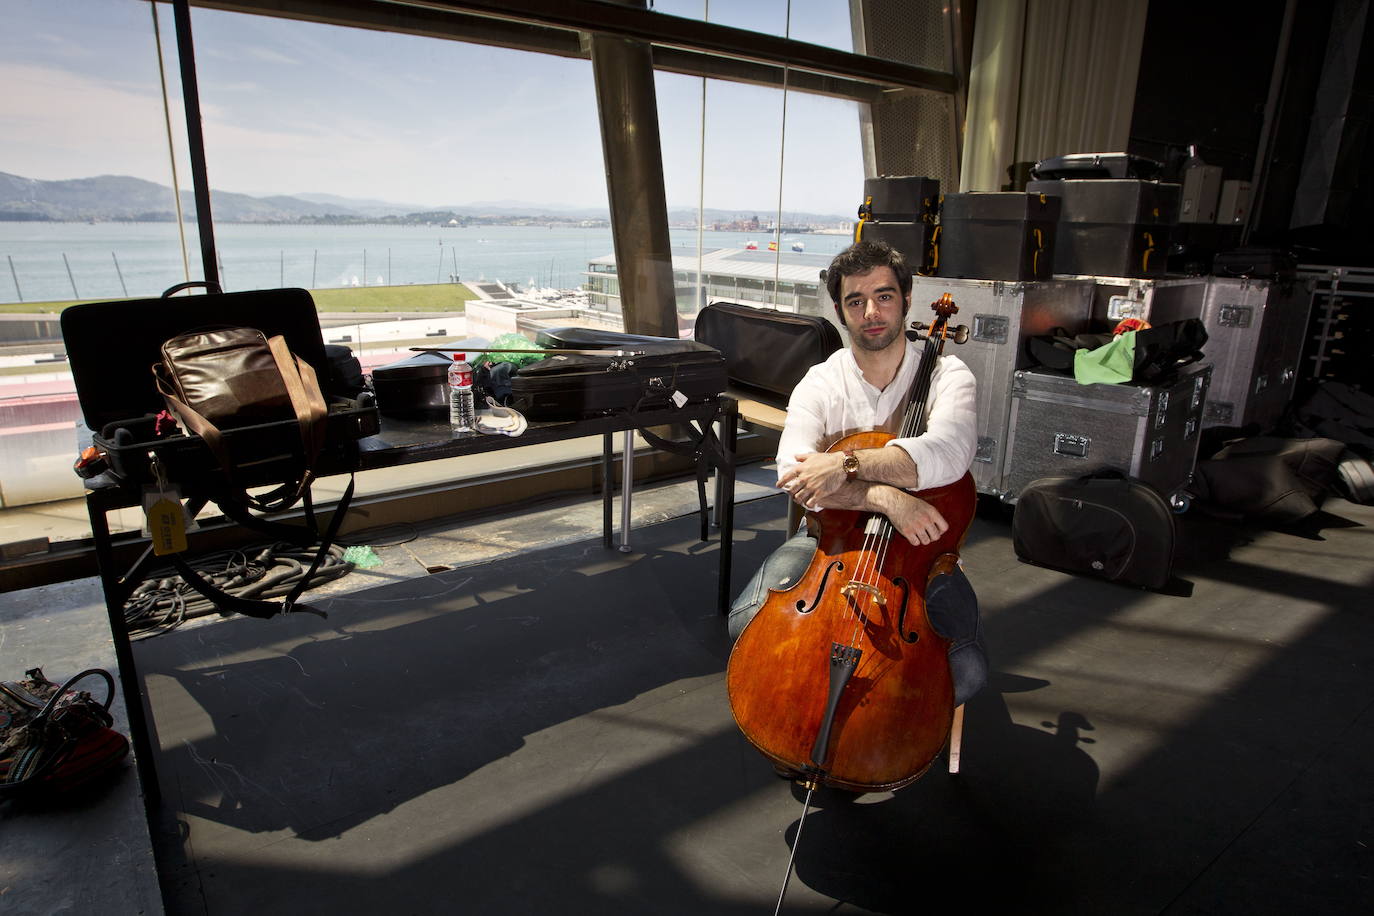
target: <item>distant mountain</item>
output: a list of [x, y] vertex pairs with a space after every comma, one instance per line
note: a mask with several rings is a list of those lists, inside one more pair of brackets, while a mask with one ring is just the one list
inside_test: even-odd
[[[0, 172], [0, 220], [175, 221], [175, 196], [170, 188], [150, 181], [124, 176], [109, 176], [51, 181], [42, 181]], [[346, 207], [303, 200], [288, 196], [258, 197], [212, 190], [211, 207], [216, 219], [229, 222], [294, 222], [304, 218], [362, 215]], [[196, 213], [194, 193], [184, 189], [180, 194], [184, 216], [190, 220]]]
[[[505, 220], [549, 219], [553, 221], [608, 220], [607, 210], [540, 204], [509, 200], [434, 207], [316, 193], [258, 196], [211, 190], [211, 208], [217, 222], [336, 223], [378, 221], [419, 224], [450, 221], [499, 222]], [[0, 221], [33, 220], [64, 221], [175, 221], [176, 215], [172, 190], [167, 186], [123, 175], [46, 181], [0, 172]], [[709, 209], [703, 214], [707, 227], [716, 223], [746, 222], [755, 217], [765, 224], [775, 215], [769, 210], [732, 211]], [[784, 211], [782, 218], [784, 226], [822, 225], [845, 221], [845, 217]], [[695, 208], [672, 208], [668, 214], [671, 225], [695, 225]], [[189, 220], [195, 217], [194, 192], [181, 190], [183, 216]]]

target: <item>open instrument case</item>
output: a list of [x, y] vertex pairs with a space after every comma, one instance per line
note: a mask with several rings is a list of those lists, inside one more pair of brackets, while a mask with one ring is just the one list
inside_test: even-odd
[[[351, 471], [356, 441], [379, 430], [378, 412], [369, 391], [345, 397], [328, 390], [329, 367], [315, 305], [304, 289], [276, 289], [79, 304], [61, 313], [63, 337], [83, 416], [119, 485], [139, 485], [153, 481], [152, 458], [156, 455], [169, 480], [189, 493], [215, 487], [224, 479], [215, 457], [202, 439], [176, 428], [167, 435], [157, 435], [157, 416], [165, 407], [154, 381], [152, 367], [161, 360], [161, 346], [166, 340], [189, 331], [213, 327], [242, 326], [257, 328], [268, 336], [283, 335], [292, 353], [314, 367], [329, 405], [326, 443], [316, 466], [323, 471]], [[225, 444], [238, 463], [239, 482], [247, 486], [279, 484], [299, 474], [303, 459], [297, 422], [293, 419], [224, 429]]]

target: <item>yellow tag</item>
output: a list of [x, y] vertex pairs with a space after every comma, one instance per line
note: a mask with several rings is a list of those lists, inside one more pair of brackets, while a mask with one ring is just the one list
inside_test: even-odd
[[154, 554], [159, 556], [186, 551], [188, 545], [186, 536], [185, 513], [182, 504], [178, 501], [162, 497], [145, 506], [145, 511], [147, 518], [147, 529], [151, 539]]

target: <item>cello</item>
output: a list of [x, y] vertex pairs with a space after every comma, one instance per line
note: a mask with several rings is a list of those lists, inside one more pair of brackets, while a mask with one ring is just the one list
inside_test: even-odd
[[[808, 531], [817, 539], [817, 550], [805, 573], [786, 589], [771, 589], [765, 603], [736, 640], [727, 665], [727, 688], [734, 718], [746, 738], [776, 766], [799, 774], [810, 804], [811, 793], [821, 785], [857, 792], [893, 790], [920, 778], [946, 743], [952, 726], [954, 689], [948, 662], [948, 642], [932, 628], [925, 611], [925, 590], [934, 577], [953, 570], [975, 510], [977, 493], [970, 473], [952, 484], [916, 492], [943, 515], [949, 528], [932, 543], [913, 547], [882, 514], [833, 509], [807, 512]], [[967, 327], [949, 328], [948, 320], [958, 309], [948, 292], [931, 306], [937, 316], [929, 326], [914, 321], [906, 335], [913, 340], [925, 337], [924, 351], [908, 397], [899, 437], [912, 437], [922, 432], [934, 368], [947, 337], [961, 344], [969, 337]], [[896, 436], [876, 429], [847, 435], [829, 446], [828, 452], [881, 447]]]

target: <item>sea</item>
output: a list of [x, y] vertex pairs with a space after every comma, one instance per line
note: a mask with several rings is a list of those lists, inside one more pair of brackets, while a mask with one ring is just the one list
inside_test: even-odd
[[[577, 289], [583, 285], [589, 261], [614, 254], [609, 228], [544, 225], [460, 227], [367, 225], [221, 224], [214, 229], [219, 271], [224, 291], [286, 287], [314, 289], [365, 286], [395, 286], [463, 281], [496, 281], [525, 288]], [[157, 296], [177, 282], [202, 279], [199, 240], [194, 225], [186, 225], [185, 255], [176, 223], [130, 222], [0, 222], [0, 303]], [[785, 253], [799, 243], [807, 253], [836, 254], [850, 241], [848, 234], [807, 233], [783, 233], [780, 246]], [[745, 248], [751, 240], [765, 251], [774, 235], [764, 230], [753, 232], [703, 231], [700, 238], [703, 249]], [[672, 247], [696, 250], [698, 229], [670, 229]]]

